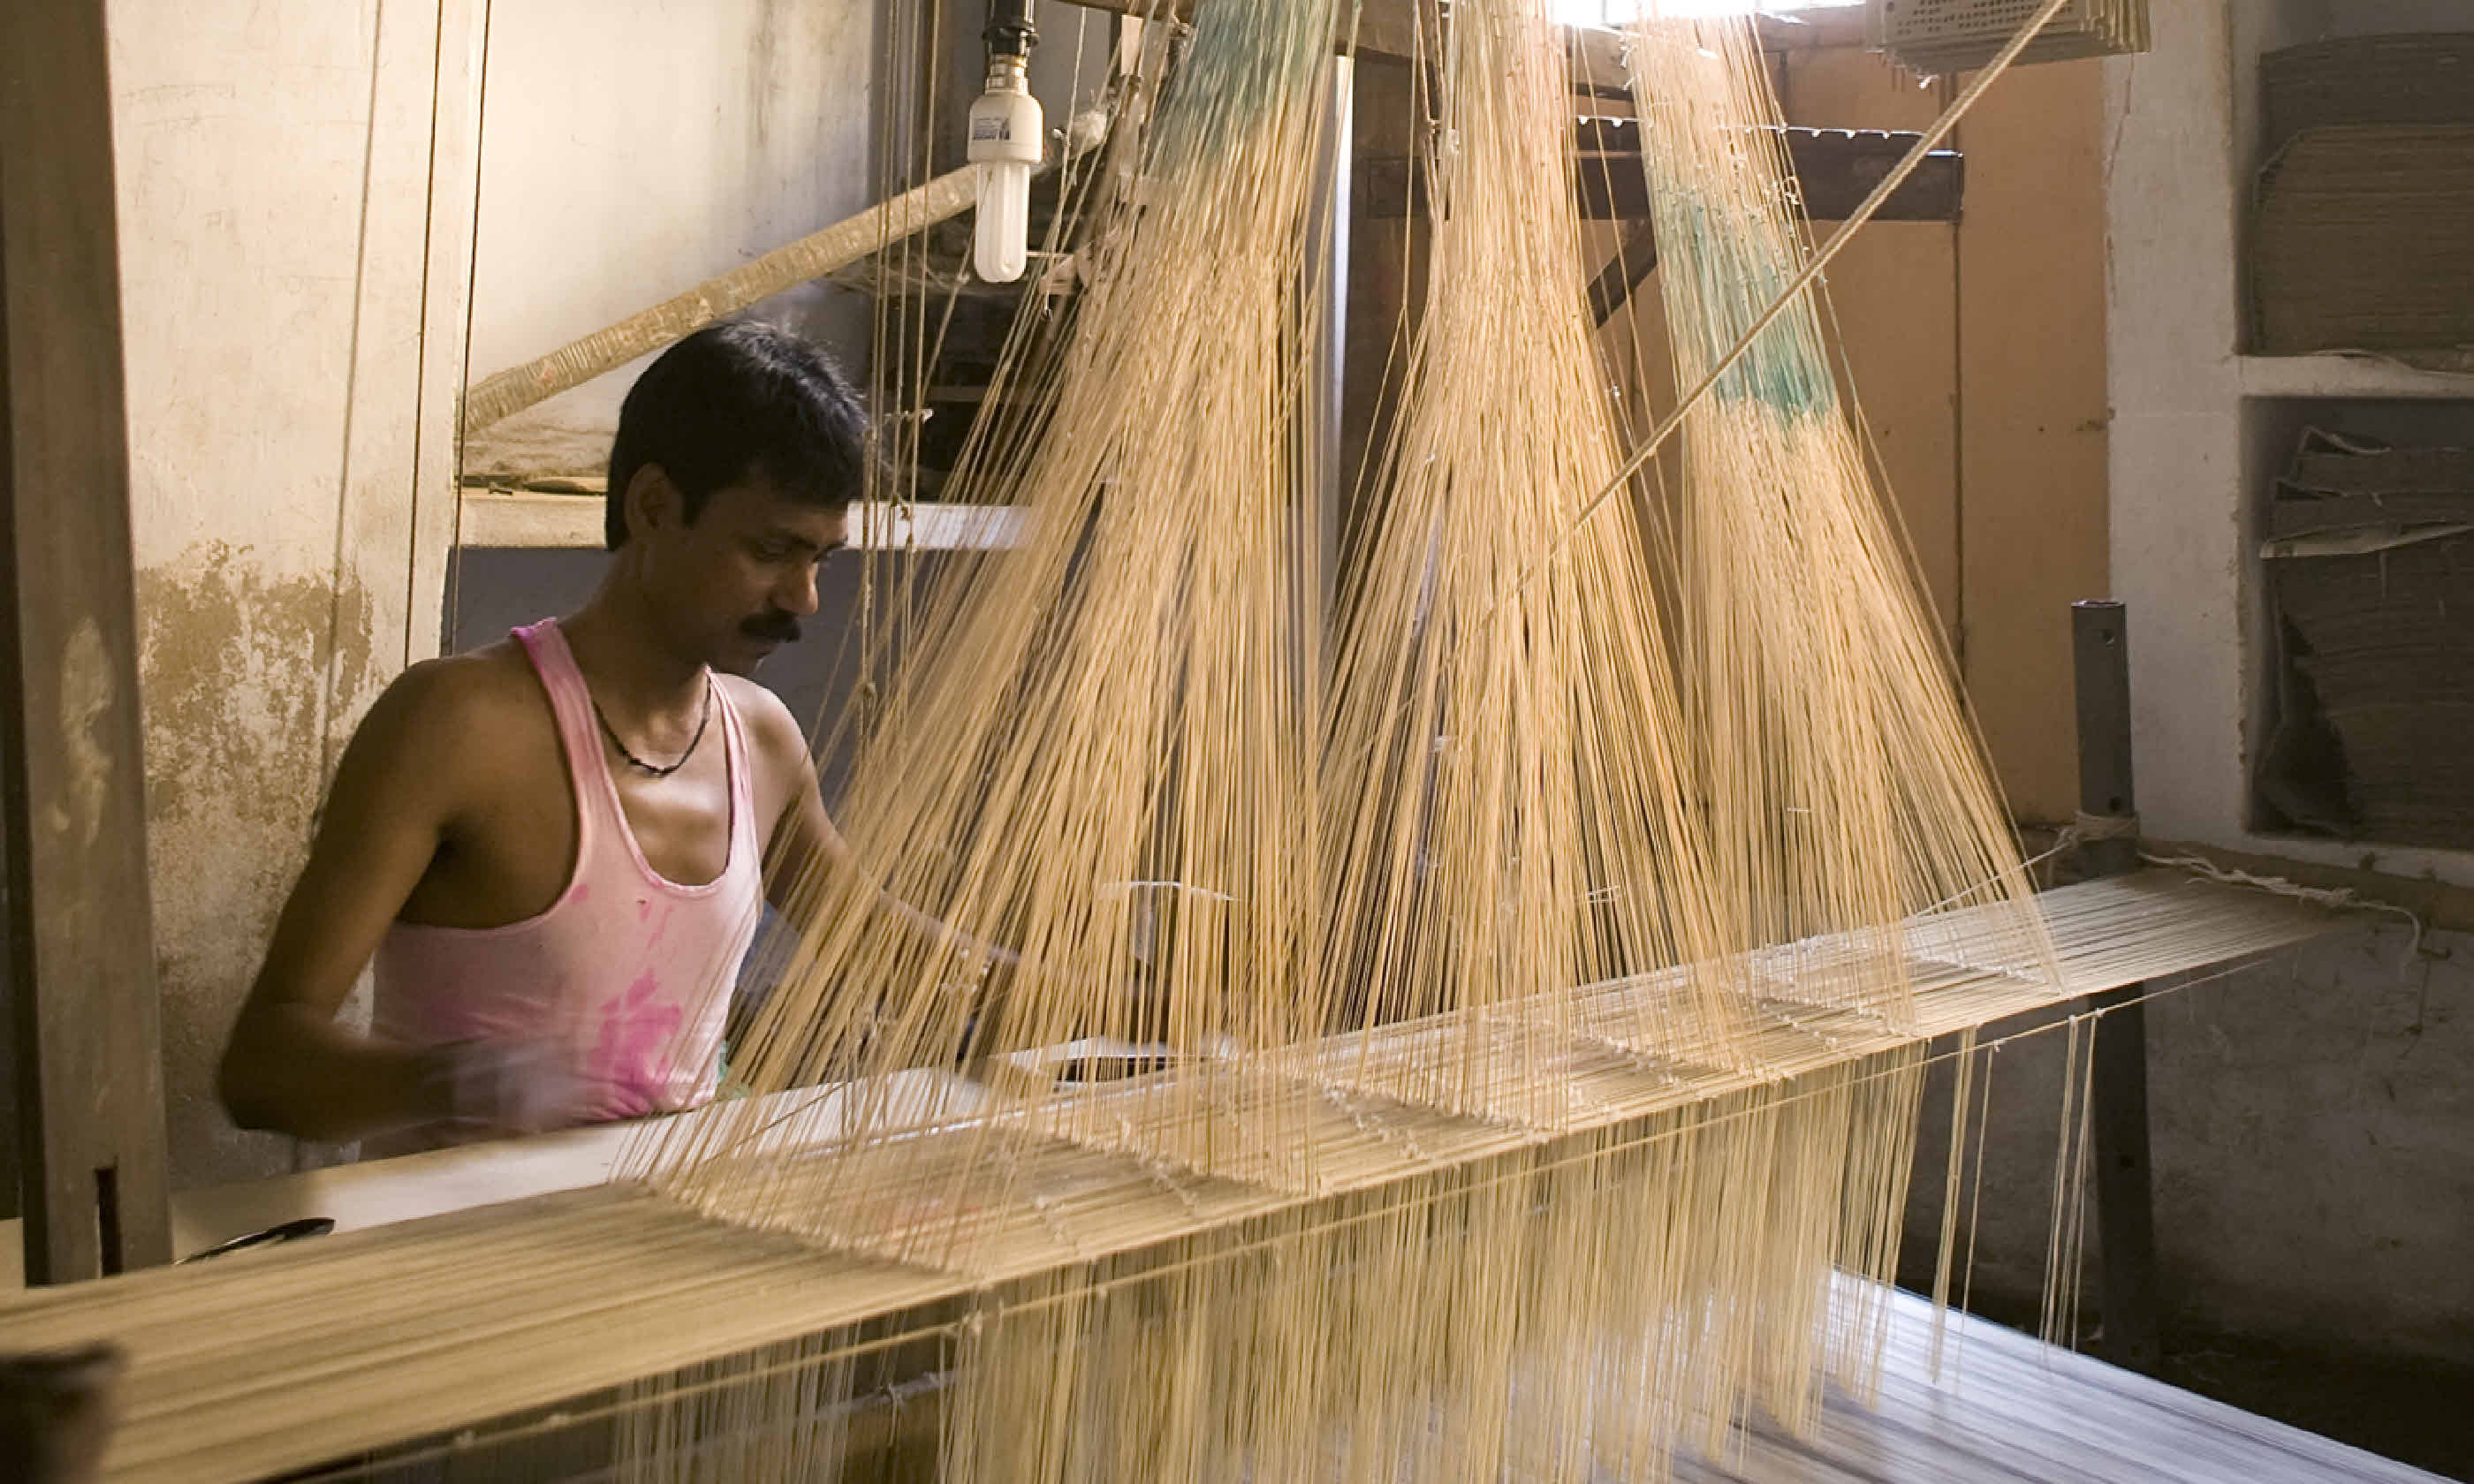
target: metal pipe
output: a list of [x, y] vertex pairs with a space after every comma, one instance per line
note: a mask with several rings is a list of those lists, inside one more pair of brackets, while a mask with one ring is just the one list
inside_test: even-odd
[[[2146, 986], [2134, 984], [2091, 999], [2098, 1015], [2094, 1033], [2090, 1119], [2095, 1153], [2100, 1272], [2101, 1343], [2107, 1357], [2134, 1372], [2152, 1373], [2160, 1360], [2159, 1309], [2155, 1266], [2144, 1004]], [[2126, 613], [2119, 601], [2074, 603], [2073, 620], [2080, 776], [2080, 815], [2114, 822], [2135, 817]], [[2138, 869], [2138, 841], [2134, 833], [2115, 833], [2085, 841], [2079, 848], [2080, 864], [2092, 874], [2116, 875]]]

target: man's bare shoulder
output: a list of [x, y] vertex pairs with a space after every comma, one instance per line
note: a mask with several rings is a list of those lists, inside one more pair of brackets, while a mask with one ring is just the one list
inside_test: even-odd
[[805, 735], [793, 714], [776, 693], [752, 680], [716, 672], [716, 676], [742, 722], [752, 746], [770, 764], [799, 769], [812, 765]]
[[442, 735], [544, 714], [545, 708], [540, 684], [526, 658], [512, 642], [504, 641], [485, 648], [418, 662], [394, 680], [372, 709], [365, 726], [377, 725]]
[[383, 820], [418, 820], [444, 828], [476, 809], [491, 809], [537, 785], [543, 766], [556, 767], [555, 732], [537, 682], [530, 680], [521, 657], [482, 651], [417, 663], [393, 680], [356, 727], [327, 798], [327, 820], [353, 821], [351, 829], [376, 829]]
[[834, 838], [832, 825], [821, 816], [816, 767], [806, 737], [791, 710], [773, 691], [750, 680], [716, 673], [716, 678], [740, 720], [755, 765], [755, 799], [760, 820], [769, 833], [780, 828], [784, 821], [807, 821], [817, 826], [803, 832], [813, 848]]
[[541, 687], [525, 657], [510, 643], [413, 664], [389, 684], [357, 728], [346, 762], [361, 778], [389, 787], [410, 787], [466, 802], [493, 790], [484, 781], [506, 775], [514, 759], [532, 754], [524, 740], [556, 736]]

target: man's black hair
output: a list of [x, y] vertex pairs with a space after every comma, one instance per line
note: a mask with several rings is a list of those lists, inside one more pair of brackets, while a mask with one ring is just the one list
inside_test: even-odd
[[730, 322], [700, 328], [664, 351], [634, 384], [623, 402], [609, 463], [605, 533], [608, 549], [617, 550], [626, 541], [625, 491], [641, 467], [657, 464], [682, 494], [685, 517], [692, 523], [715, 491], [760, 475], [794, 498], [822, 505], [849, 503], [861, 496], [867, 426], [858, 399], [844, 377], [816, 347], [785, 330], [757, 322]]

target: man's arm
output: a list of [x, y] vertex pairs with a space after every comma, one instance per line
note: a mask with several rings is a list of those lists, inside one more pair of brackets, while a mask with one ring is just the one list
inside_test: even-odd
[[[801, 888], [825, 876], [860, 870], [853, 852], [825, 812], [815, 769], [802, 742], [796, 748], [796, 784], [774, 832], [768, 856], [765, 890], [768, 903], [799, 928], [807, 927], [799, 916], [813, 909], [813, 894]], [[875, 896], [875, 908], [925, 942], [958, 941], [965, 953], [977, 948], [994, 965], [1010, 966], [1018, 961], [1009, 950], [991, 945], [981, 944], [880, 888]]]
[[436, 1054], [384, 1044], [335, 1024], [335, 1015], [388, 928], [427, 870], [456, 809], [454, 754], [462, 739], [452, 699], [459, 678], [436, 662], [410, 671], [391, 685], [360, 726], [341, 761], [305, 867], [282, 910], [264, 964], [242, 1008], [219, 1068], [218, 1093], [237, 1124], [315, 1140], [343, 1141], [441, 1116], [445, 1112]]
[[[861, 870], [848, 844], [830, 820], [823, 804], [817, 773], [803, 733], [787, 708], [768, 692], [760, 691], [756, 734], [770, 767], [790, 781], [771, 833], [765, 874], [766, 899], [794, 930], [805, 931], [820, 898], [813, 884], [828, 876]], [[975, 1017], [982, 1031], [994, 1024], [1023, 965], [1017, 954], [1002, 946], [978, 941], [879, 887], [873, 895], [873, 908], [923, 944], [954, 943], [961, 955], [982, 954], [988, 968]]]

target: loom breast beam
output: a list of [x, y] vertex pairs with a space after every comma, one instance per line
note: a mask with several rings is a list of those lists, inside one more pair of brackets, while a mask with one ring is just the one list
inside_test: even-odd
[[[1915, 1017], [1904, 1029], [1857, 1012], [1796, 1013], [1758, 1036], [1758, 1068], [1725, 1071], [1645, 1064], [1573, 1048], [1574, 1082], [1592, 1099], [1585, 1116], [1561, 1135], [1477, 1119], [1421, 1125], [1419, 1146], [1375, 1149], [1313, 1196], [1222, 1179], [1162, 1184], [1157, 1171], [1129, 1157], [1057, 1142], [1034, 1146], [1015, 1197], [983, 1212], [991, 1261], [971, 1277], [887, 1264], [709, 1220], [631, 1185], [578, 1189], [24, 1296], [0, 1306], [0, 1351], [50, 1350], [111, 1340], [130, 1355], [125, 1412], [108, 1473], [117, 1479], [247, 1480], [550, 1406], [698, 1363], [864, 1323], [894, 1333], [950, 1333], [952, 1301], [988, 1285], [1028, 1282], [1116, 1254], [1131, 1256], [1357, 1199], [1434, 1171], [1540, 1153], [1546, 1140], [1601, 1138], [1665, 1113], [2127, 984], [2188, 973], [2307, 942], [2358, 921], [2316, 906], [2150, 872], [2067, 888], [2041, 897], [2063, 974], [2058, 985], [2004, 971], [2002, 934], [1971, 931], [1968, 912], [1914, 924]], [[1597, 987], [1582, 998], [1612, 1017], [1676, 989], [1665, 977]], [[914, 1146], [923, 1169], [977, 1128], [971, 1116], [923, 1123]], [[1123, 1087], [1074, 1090], [1098, 1105], [1139, 1109]], [[1428, 1033], [1409, 1023], [1388, 1032], [1405, 1039]]]
[[[2095, 1029], [2091, 1091], [2101, 1261], [2101, 1311], [2103, 1347], [2116, 1362], [2135, 1371], [2151, 1372], [2159, 1357], [2144, 1010], [2147, 986], [2134, 983], [2094, 997], [2093, 1005], [2101, 1013]], [[2126, 612], [2122, 603], [2088, 601], [2073, 605], [2074, 653], [2080, 770], [2080, 812], [2082, 817], [2117, 823], [2135, 819]], [[2079, 846], [2079, 859], [2097, 875], [2120, 875], [2139, 867], [2136, 834], [2109, 833]]]

